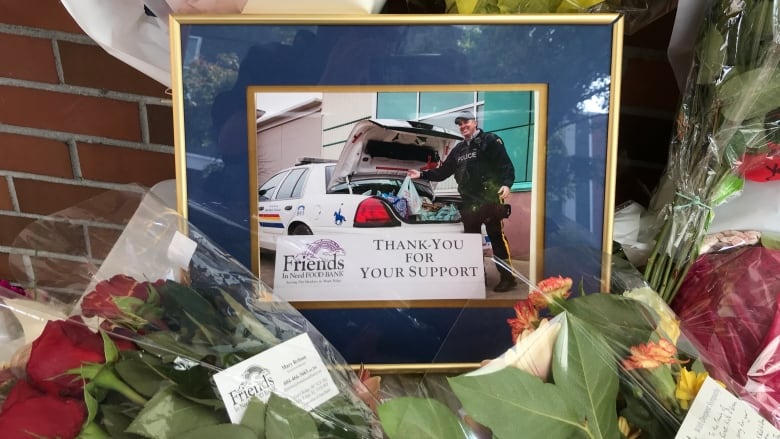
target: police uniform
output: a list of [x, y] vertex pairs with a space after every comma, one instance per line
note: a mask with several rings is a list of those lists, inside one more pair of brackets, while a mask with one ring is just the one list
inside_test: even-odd
[[[479, 128], [472, 139], [459, 142], [440, 166], [434, 169], [421, 171], [421, 178], [433, 181], [442, 181], [454, 174], [462, 200], [460, 211], [465, 233], [481, 233], [481, 227], [483, 223], [490, 239], [494, 255], [508, 263], [510, 258], [508, 245], [503, 231], [502, 220], [505, 216], [504, 204], [497, 193], [502, 186], [511, 187], [514, 180], [514, 168], [501, 138], [493, 133], [486, 133]], [[513, 275], [500, 265], [496, 264], [502, 280], [501, 285], [515, 286], [516, 282]]]

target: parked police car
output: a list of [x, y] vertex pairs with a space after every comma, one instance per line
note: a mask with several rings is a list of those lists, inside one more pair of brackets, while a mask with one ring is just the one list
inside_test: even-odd
[[463, 231], [457, 208], [457, 196], [437, 197], [430, 183], [423, 180], [414, 181], [417, 192], [423, 199], [423, 210], [416, 214], [411, 213], [406, 202], [397, 195], [409, 169], [435, 167], [461, 138], [454, 132], [420, 122], [371, 119], [356, 123], [338, 160], [308, 159], [302, 160], [296, 165], [278, 172], [261, 185], [258, 192], [259, 240], [261, 249], [275, 250], [277, 237], [286, 235], [332, 234], [347, 233], [371, 235], [383, 231], [434, 233]]

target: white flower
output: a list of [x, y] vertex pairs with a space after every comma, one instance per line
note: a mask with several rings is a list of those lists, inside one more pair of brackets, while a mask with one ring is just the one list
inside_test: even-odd
[[536, 376], [545, 381], [549, 375], [551, 365], [553, 348], [562, 325], [561, 321], [566, 314], [560, 314], [551, 320], [542, 320], [538, 328], [531, 332], [525, 332], [518, 338], [516, 344], [502, 355], [480, 368], [466, 375], [473, 376], [496, 372], [508, 366], [512, 366]]

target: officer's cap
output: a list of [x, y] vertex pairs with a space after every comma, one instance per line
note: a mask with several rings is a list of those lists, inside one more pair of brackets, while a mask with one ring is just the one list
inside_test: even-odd
[[474, 115], [471, 111], [467, 111], [465, 110], [458, 113], [454, 121], [456, 125], [460, 123], [461, 121], [470, 120], [474, 120], [476, 119]]

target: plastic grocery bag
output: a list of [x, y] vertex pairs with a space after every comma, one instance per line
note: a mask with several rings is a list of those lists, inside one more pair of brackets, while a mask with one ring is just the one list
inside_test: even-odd
[[398, 193], [398, 197], [405, 199], [407, 203], [408, 213], [411, 215], [419, 215], [422, 211], [422, 200], [418, 193], [414, 184], [408, 175], [404, 180]]

